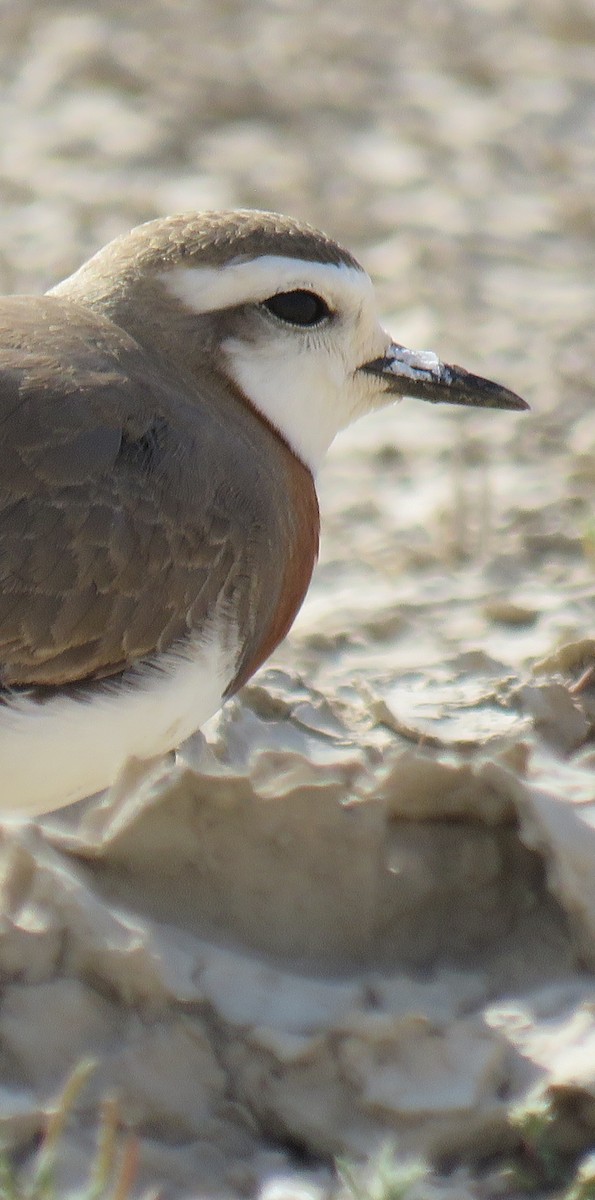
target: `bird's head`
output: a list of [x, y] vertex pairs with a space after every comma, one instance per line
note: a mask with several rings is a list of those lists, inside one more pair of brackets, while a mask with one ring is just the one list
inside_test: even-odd
[[325, 234], [278, 214], [243, 210], [183, 215], [150, 221], [111, 243], [52, 292], [97, 307], [176, 371], [204, 376], [205, 365], [223, 375], [278, 432], [314, 474], [336, 433], [359, 417], [406, 395], [434, 402], [518, 410], [529, 407], [517, 395], [498, 385], [441, 362], [433, 352], [409, 350], [394, 341], [379, 322], [373, 283], [354, 257]]

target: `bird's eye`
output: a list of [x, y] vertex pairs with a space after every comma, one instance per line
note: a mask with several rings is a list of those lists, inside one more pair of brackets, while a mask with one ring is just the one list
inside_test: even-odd
[[330, 315], [330, 309], [324, 300], [315, 293], [304, 289], [278, 293], [264, 301], [264, 307], [276, 317], [284, 322], [301, 327], [311, 327], [317, 325]]

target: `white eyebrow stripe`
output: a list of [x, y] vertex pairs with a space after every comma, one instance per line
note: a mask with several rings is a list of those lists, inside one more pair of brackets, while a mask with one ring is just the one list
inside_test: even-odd
[[283, 256], [264, 255], [255, 259], [231, 262], [221, 267], [180, 266], [160, 272], [159, 277], [169, 293], [197, 314], [201, 314], [249, 302], [259, 303], [278, 292], [303, 288], [320, 292], [327, 300], [360, 304], [373, 295], [373, 285], [365, 270], [344, 263], [336, 264], [315, 262]]

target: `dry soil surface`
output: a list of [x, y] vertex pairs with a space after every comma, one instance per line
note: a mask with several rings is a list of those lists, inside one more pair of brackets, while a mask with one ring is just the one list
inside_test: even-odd
[[356, 251], [377, 281], [385, 320], [401, 343], [431, 348], [526, 395], [533, 414], [444, 414], [409, 400], [357, 426], [336, 442], [321, 479], [323, 553], [307, 602], [286, 644], [207, 732], [148, 773], [132, 766], [110, 795], [50, 821], [4, 827], [0, 935], [0, 1132], [25, 1158], [31, 1154], [52, 1097], [71, 1065], [92, 1054], [98, 1065], [63, 1144], [63, 1189], [85, 1173], [100, 1095], [116, 1090], [122, 1124], [140, 1139], [139, 1188], [160, 1186], [162, 1197], [278, 1195], [278, 1189], [315, 1197], [333, 1187], [333, 1156], [364, 1157], [387, 1139], [435, 1164], [435, 1195], [486, 1198], [507, 1190], [496, 1166], [520, 1145], [509, 1110], [536, 1090], [551, 1102], [553, 1144], [559, 1154], [581, 1154], [595, 1145], [595, 515], [595, 8], [590, 0], [332, 0], [147, 0], [127, 3], [6, 0], [0, 9], [0, 289], [36, 292], [54, 283], [103, 242], [141, 220], [176, 210], [241, 205], [285, 210], [322, 226]]

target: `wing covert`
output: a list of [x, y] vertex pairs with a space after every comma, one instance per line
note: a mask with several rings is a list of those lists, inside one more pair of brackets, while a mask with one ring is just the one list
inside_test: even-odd
[[175, 509], [175, 475], [186, 453], [168, 420], [167, 387], [149, 382], [138, 345], [112, 323], [56, 297], [11, 299], [0, 303], [0, 680], [3, 687], [67, 683], [111, 675], [185, 635], [190, 619], [200, 619], [216, 598], [212, 593], [234, 566], [230, 522], [210, 504], [212, 531], [197, 493], [191, 514]]

